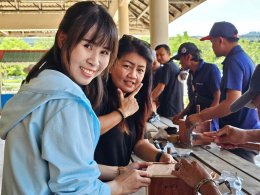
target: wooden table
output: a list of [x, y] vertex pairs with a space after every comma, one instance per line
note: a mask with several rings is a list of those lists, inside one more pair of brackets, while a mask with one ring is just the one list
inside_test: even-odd
[[[243, 179], [242, 184], [242, 191], [246, 194], [250, 194], [254, 195], [260, 192], [260, 168], [252, 163], [251, 163], [236, 155], [226, 150], [223, 150], [213, 144], [209, 146], [199, 146], [191, 148], [192, 152], [188, 159], [195, 160], [201, 163], [205, 167], [209, 170], [213, 171], [219, 175], [224, 171], [229, 171], [237, 174], [237, 176]], [[183, 152], [184, 149], [176, 147], [177, 152]]]
[[[189, 156], [185, 157], [191, 160], [195, 160], [201, 164], [207, 169], [214, 172], [219, 176], [224, 170], [232, 172], [237, 174], [237, 176], [243, 179], [242, 184], [242, 191], [246, 194], [251, 194], [253, 195], [260, 194], [260, 167], [257, 166], [230, 152], [226, 150], [220, 149], [217, 145], [213, 144], [206, 146], [198, 146], [190, 148], [184, 148], [177, 144], [174, 144], [175, 148], [178, 153], [184, 153], [191, 152]], [[159, 128], [166, 128], [170, 126], [175, 126], [169, 119], [161, 117], [160, 121], [157, 121], [152, 123], [148, 123], [147, 126], [148, 132], [153, 133], [150, 135], [155, 135]]]

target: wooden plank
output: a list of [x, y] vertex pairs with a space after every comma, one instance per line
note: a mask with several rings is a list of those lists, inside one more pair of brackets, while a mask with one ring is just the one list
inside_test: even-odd
[[160, 121], [169, 127], [176, 127], [178, 130], [179, 126], [175, 124], [173, 124], [173, 123], [170, 119], [160, 116]]
[[[210, 168], [206, 166], [206, 165], [199, 161], [193, 156], [188, 156], [187, 159], [191, 160], [195, 160], [209, 172], [210, 173], [215, 171]], [[227, 187], [223, 184], [224, 185], [218, 186], [218, 187], [221, 193], [223, 194], [227, 192], [228, 192], [228, 191]], [[134, 153], [131, 155], [134, 161], [136, 162], [140, 161], [138, 162], [143, 161], [139, 158], [138, 158]], [[133, 194], [135, 195], [144, 195], [146, 194], [144, 189], [140, 190], [137, 192]], [[220, 177], [219, 176], [217, 173], [216, 178]], [[186, 148], [187, 152], [191, 150], [187, 149]], [[176, 149], [180, 151], [179, 148], [176, 148]], [[178, 160], [180, 159], [179, 157]], [[183, 150], [182, 148], [181, 150]]]
[[[227, 162], [237, 167], [237, 169], [238, 169], [245, 172], [251, 176], [255, 178], [259, 181], [260, 181], [260, 167], [259, 167], [248, 161], [226, 150], [221, 149], [217, 146], [213, 144], [209, 145], [211, 146], [203, 146], [203, 148], [212, 154], [217, 156]], [[259, 187], [259, 192], [260, 190], [260, 185]]]
[[[242, 188], [245, 193], [252, 194], [256, 194], [260, 192], [260, 182], [256, 179], [252, 177], [248, 174], [246, 172], [242, 171], [235, 166], [239, 164], [240, 164], [241, 158], [233, 164], [229, 163], [229, 162], [224, 160], [219, 157], [200, 147], [194, 147], [193, 149], [193, 153], [196, 158], [204, 164], [212, 169], [219, 174], [224, 170], [229, 171], [235, 173], [241, 178], [243, 179], [242, 184]], [[226, 151], [222, 154], [227, 156], [227, 152], [228, 152], [230, 156], [235, 155], [227, 151]], [[251, 166], [256, 166], [252, 164], [251, 162]], [[248, 167], [244, 170], [246, 170], [250, 167]]]
[[160, 128], [164, 129], [168, 127], [168, 126], [160, 121], [153, 121], [155, 122], [151, 122], [151, 124], [158, 128]]
[[148, 131], [153, 132], [158, 132], [158, 128], [156, 127], [152, 124], [148, 122], [146, 124], [147, 131], [150, 132]]

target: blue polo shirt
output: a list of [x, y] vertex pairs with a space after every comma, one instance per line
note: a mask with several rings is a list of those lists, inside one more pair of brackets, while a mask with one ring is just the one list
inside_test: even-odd
[[188, 93], [189, 101], [192, 105], [192, 106], [188, 115], [196, 113], [196, 105], [200, 105], [201, 110], [202, 110], [210, 106], [214, 98], [214, 93], [218, 90], [220, 89], [221, 74], [218, 68], [215, 64], [206, 63], [202, 60], [201, 60], [197, 70], [193, 73], [191, 70], [187, 81], [188, 89]]
[[[214, 98], [214, 93], [218, 90], [220, 89], [221, 74], [217, 66], [214, 64], [207, 63], [202, 60], [201, 60], [199, 65], [196, 71], [194, 72], [191, 71], [187, 80], [188, 91], [188, 95], [190, 104], [190, 107], [186, 115], [190, 115], [196, 113], [196, 105], [200, 105], [200, 109], [202, 110], [211, 106], [212, 102]], [[211, 125], [211, 130], [215, 130], [219, 129], [218, 121], [217, 119], [213, 119]]]
[[[249, 88], [250, 80], [255, 68], [255, 66], [253, 62], [248, 55], [244, 52], [240, 46], [235, 46], [231, 51], [222, 63], [223, 65], [223, 76], [221, 82], [221, 101], [226, 100], [226, 90], [237, 90], [242, 92], [242, 94], [246, 92]], [[246, 129], [260, 129], [260, 124], [258, 116], [256, 109], [250, 109], [245, 107], [240, 110], [225, 117], [219, 119], [219, 123], [220, 129], [226, 125], [231, 125], [239, 128]]]

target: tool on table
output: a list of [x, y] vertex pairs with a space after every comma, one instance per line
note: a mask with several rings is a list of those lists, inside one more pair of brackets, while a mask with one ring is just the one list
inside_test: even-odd
[[[199, 145], [208, 145], [215, 140], [204, 135], [203, 136], [203, 132], [206, 132], [211, 130], [211, 120], [208, 120], [201, 123], [195, 124], [194, 124], [187, 129], [186, 124], [185, 126], [185, 121], [180, 121], [179, 125], [180, 129], [180, 143], [185, 146], [188, 147]], [[199, 113], [200, 113], [200, 105], [196, 105], [196, 112]]]

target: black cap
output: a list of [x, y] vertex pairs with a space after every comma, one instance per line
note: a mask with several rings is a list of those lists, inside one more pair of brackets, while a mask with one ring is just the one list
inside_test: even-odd
[[176, 54], [173, 58], [173, 59], [178, 60], [180, 60], [180, 58], [182, 55], [186, 55], [191, 54], [193, 56], [199, 56], [197, 55], [201, 52], [200, 51], [194, 43], [188, 42], [184, 42], [186, 43], [181, 44], [178, 50], [177, 56]]

